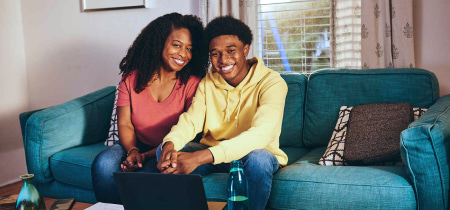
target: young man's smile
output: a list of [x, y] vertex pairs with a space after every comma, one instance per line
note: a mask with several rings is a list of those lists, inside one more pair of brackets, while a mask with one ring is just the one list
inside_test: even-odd
[[235, 66], [233, 65], [226, 65], [228, 66], [224, 66], [220, 67], [222, 72], [226, 73], [231, 72], [230, 70]]

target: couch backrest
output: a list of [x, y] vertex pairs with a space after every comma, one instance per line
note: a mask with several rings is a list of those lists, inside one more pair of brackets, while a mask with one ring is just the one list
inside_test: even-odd
[[413, 68], [406, 68], [404, 69], [375, 69], [363, 70], [333, 69], [321, 70], [314, 73], [309, 77], [306, 95], [303, 141], [305, 146], [310, 147], [327, 146], [335, 126], [338, 116], [340, 106], [353, 106], [361, 104], [380, 103], [391, 103], [404, 102], [409, 103], [414, 107], [427, 108], [435, 102], [439, 96], [439, 85], [436, 77], [433, 73], [426, 70]]
[[286, 82], [288, 86], [288, 91], [286, 99], [281, 133], [280, 136], [280, 147], [304, 147], [302, 137], [303, 129], [304, 107], [304, 102], [306, 94], [307, 78], [305, 75], [297, 73], [284, 73], [280, 75]]

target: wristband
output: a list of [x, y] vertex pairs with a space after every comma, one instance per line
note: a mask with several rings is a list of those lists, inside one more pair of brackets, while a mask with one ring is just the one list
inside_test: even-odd
[[135, 147], [133, 147], [129, 149], [127, 153], [127, 157], [130, 155], [133, 150], [137, 150], [139, 152], [140, 151], [139, 148]]

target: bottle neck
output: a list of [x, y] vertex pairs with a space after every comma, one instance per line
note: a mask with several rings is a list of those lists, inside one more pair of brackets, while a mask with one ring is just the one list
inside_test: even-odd
[[231, 166], [230, 172], [241, 171], [243, 171], [242, 162], [239, 160], [234, 160], [236, 161], [232, 161]]
[[32, 180], [34, 176], [30, 175], [23, 175], [19, 178], [21, 178], [23, 182], [23, 188], [28, 188], [31, 184], [32, 186]]

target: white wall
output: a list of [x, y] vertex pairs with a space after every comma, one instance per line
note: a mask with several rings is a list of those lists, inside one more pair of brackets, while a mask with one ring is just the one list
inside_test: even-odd
[[148, 23], [157, 17], [170, 12], [178, 12], [184, 14], [198, 14], [198, 0], [183, 1], [177, 0], [148, 0], [150, 8], [140, 9], [115, 10], [91, 12], [80, 12], [80, 0], [48, 0], [42, 1], [22, 0], [22, 11], [29, 91], [31, 109], [37, 109], [59, 104], [109, 85], [115, 85], [120, 81], [118, 64], [126, 53], [128, 48], [139, 33]]
[[130, 46], [143, 27], [157, 17], [170, 12], [175, 12], [198, 15], [199, 0], [146, 0], [151, 8], [89, 12], [80, 12], [80, 0], [47, 0], [43, 1], [27, 0], [0, 0], [0, 98], [4, 99], [0, 104], [0, 187], [15, 181], [22, 174], [27, 173], [19, 120], [19, 116], [21, 112], [57, 105], [109, 85], [116, 85], [120, 79], [118, 65]]
[[450, 13], [448, 10], [450, 7], [450, 1], [446, 0], [435, 0], [431, 1], [421, 0], [413, 0], [414, 27], [415, 51], [416, 66], [434, 72], [438, 78], [440, 89], [440, 96], [450, 94], [450, 24], [446, 21], [450, 21]]
[[0, 97], [2, 100], [0, 104], [0, 186], [19, 180], [19, 175], [26, 173], [25, 159], [19, 121], [19, 114], [29, 109], [27, 89], [27, 78], [25, 66], [25, 57], [21, 14], [20, 5], [20, 1], [12, 0], [2, 0], [0, 3], [0, 41]]

